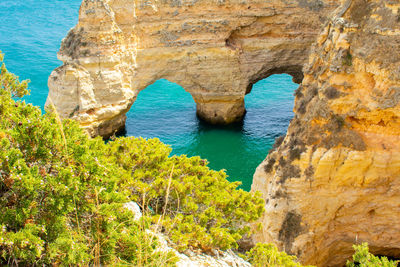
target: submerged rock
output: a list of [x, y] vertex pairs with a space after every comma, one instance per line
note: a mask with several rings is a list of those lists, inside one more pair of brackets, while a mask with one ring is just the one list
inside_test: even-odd
[[255, 174], [252, 189], [261, 191], [265, 197], [267, 211], [262, 220], [265, 229], [255, 236], [255, 240], [279, 244], [280, 248], [297, 255], [303, 264], [315, 264], [319, 266], [342, 266], [353, 252], [352, 245], [367, 241], [374, 254], [400, 257], [400, 249], [400, 140], [400, 3], [396, 1], [372, 0], [342, 1], [342, 5], [320, 35], [304, 71], [304, 79], [296, 93], [295, 116], [290, 125], [286, 136], [258, 168]]

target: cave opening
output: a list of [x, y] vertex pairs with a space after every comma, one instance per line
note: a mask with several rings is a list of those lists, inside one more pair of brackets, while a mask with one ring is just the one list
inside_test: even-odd
[[255, 169], [264, 160], [277, 137], [285, 134], [289, 123], [293, 116], [294, 90], [299, 86], [293, 82], [291, 76], [287, 74], [272, 75], [255, 83], [252, 87], [251, 93], [245, 96], [245, 101], [247, 112], [242, 122], [226, 126], [210, 125], [198, 119], [196, 115], [196, 105], [191, 95], [179, 85], [163, 79], [157, 81], [140, 92], [131, 109], [127, 114], [126, 127], [126, 136], [140, 136], [146, 138], [158, 138], [163, 142], [171, 146], [173, 150], [172, 154], [180, 155], [185, 154], [189, 156], [200, 156], [208, 160], [210, 168], [217, 170], [225, 169], [231, 181], [241, 181], [243, 190], [250, 190]]

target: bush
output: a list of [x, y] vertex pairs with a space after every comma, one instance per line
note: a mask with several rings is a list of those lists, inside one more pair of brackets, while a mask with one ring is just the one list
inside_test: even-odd
[[[239, 183], [228, 183], [225, 173], [209, 170], [206, 161], [196, 157], [177, 156], [169, 157], [171, 149], [156, 139], [146, 140], [139, 138], [120, 138], [106, 143], [100, 138], [89, 138], [76, 122], [71, 120], [60, 120], [55, 112], [49, 111], [43, 116], [39, 108], [14, 99], [28, 93], [27, 81], [19, 82], [17, 77], [8, 72], [3, 63], [0, 75], [0, 264], [19, 265], [95, 265], [106, 264], [110, 265], [165, 266], [173, 264], [176, 260], [173, 254], [157, 250], [157, 240], [146, 233], [146, 229], [151, 228], [162, 231], [176, 243], [180, 251], [190, 248], [202, 250], [235, 248], [239, 239], [249, 231], [248, 223], [257, 220], [263, 212], [263, 201], [258, 195], [236, 189]], [[124, 204], [132, 200], [137, 201], [145, 215], [140, 221], [134, 221], [132, 212], [124, 208]]]
[[137, 202], [147, 214], [152, 214], [153, 222], [161, 224], [178, 249], [182, 251], [189, 247], [206, 251], [216, 248], [222, 249], [237, 248], [237, 241], [249, 232], [248, 222], [256, 221], [263, 213], [264, 201], [257, 195], [236, 189], [240, 183], [231, 183], [227, 181], [225, 171], [211, 171], [207, 166], [208, 162], [198, 157], [175, 156], [169, 157], [171, 149], [156, 139], [148, 140], [130, 137], [128, 138], [120, 138], [109, 144], [108, 157], [115, 157], [119, 166], [131, 172], [121, 180], [120, 187], [130, 191], [131, 199]]
[[[279, 252], [276, 246], [272, 244], [257, 243], [246, 255], [242, 255], [244, 259], [250, 262], [253, 266], [258, 267], [302, 267], [302, 265], [297, 262], [297, 257], [288, 255], [284, 252]], [[353, 267], [357, 266], [364, 267], [397, 267], [399, 262], [400, 261], [395, 261], [389, 260], [385, 257], [378, 257], [373, 255], [369, 252], [368, 243], [364, 243], [361, 245], [355, 245], [353, 246], [355, 253], [352, 257], [353, 261], [347, 261], [346, 266], [349, 267]]]
[[395, 261], [389, 260], [385, 257], [378, 258], [380, 257], [375, 256], [369, 252], [368, 243], [364, 243], [360, 245], [354, 245], [353, 247], [355, 251], [355, 253], [352, 258], [352, 261], [347, 261], [346, 266], [349, 267], [353, 267], [357, 266], [364, 267], [394, 267], [398, 266], [399, 261]]
[[273, 267], [302, 267], [301, 263], [296, 262], [297, 258], [294, 256], [289, 255], [284, 252], [279, 252], [276, 246], [273, 244], [257, 243], [255, 247], [253, 247], [250, 251], [246, 253], [245, 259], [250, 262], [253, 266], [258, 267], [266, 267], [264, 266]]
[[174, 263], [174, 259], [171, 254], [154, 251], [158, 244], [144, 233], [150, 224], [149, 220], [140, 222], [133, 221], [133, 213], [122, 207], [130, 198], [128, 191], [121, 190], [118, 186], [120, 178], [127, 172], [117, 165], [113, 159], [106, 156], [108, 147], [100, 138], [90, 139], [79, 127], [77, 123], [69, 120], [61, 122], [53, 112], [42, 115], [40, 109], [20, 101], [16, 101], [11, 97], [20, 97], [27, 93], [27, 82], [19, 83], [17, 77], [7, 72], [4, 63], [1, 68], [0, 85], [0, 240], [0, 263], [12, 265], [40, 265], [45, 264], [68, 265], [86, 265], [92, 263], [151, 265]]

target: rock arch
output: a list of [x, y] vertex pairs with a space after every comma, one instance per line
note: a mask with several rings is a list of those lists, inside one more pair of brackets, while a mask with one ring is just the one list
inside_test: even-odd
[[[287, 251], [298, 255], [303, 263], [325, 266], [341, 266], [352, 253], [351, 245], [358, 241], [368, 241], [374, 253], [400, 257], [399, 194], [400, 182], [400, 93], [399, 22], [399, 5], [397, 1], [374, 0], [251, 0], [214, 1], [206, 0], [150, 0], [142, 1], [120, 0], [84, 0], [80, 12], [79, 23], [64, 40], [58, 56], [65, 64], [54, 71], [49, 79], [49, 94], [48, 103], [53, 102], [62, 117], [74, 117], [94, 135], [106, 136], [123, 127], [126, 113], [134, 101], [139, 91], [159, 78], [166, 78], [183, 86], [195, 99], [199, 116], [213, 123], [227, 123], [241, 118], [244, 113], [244, 96], [256, 81], [276, 72], [288, 72], [299, 82], [302, 77], [301, 67], [305, 65], [303, 82], [296, 94], [295, 116], [284, 139], [279, 139], [275, 149], [258, 168], [254, 177], [252, 190], [261, 190], [266, 200], [266, 213], [262, 219], [264, 229], [255, 236], [257, 241], [274, 242]], [[327, 15], [339, 4], [343, 4], [321, 34], [308, 61], [309, 50]]]
[[70, 117], [76, 119], [93, 135], [109, 136], [125, 126], [125, 114], [130, 108], [139, 92], [158, 79], [164, 78], [181, 85], [192, 95], [197, 105], [197, 115], [207, 121], [212, 123], [227, 124], [242, 119], [245, 112], [244, 97], [251, 89], [252, 84], [275, 73], [288, 73], [294, 76], [295, 81], [300, 82], [302, 75], [301, 68], [306, 63], [310, 48], [327, 16], [339, 4], [334, 0], [276, 0], [272, 1], [258, 0], [233, 0], [227, 1], [195, 0], [83, 0], [80, 11], [78, 24], [71, 30], [63, 41], [58, 56], [64, 64], [53, 72], [49, 79], [49, 94], [47, 104], [54, 104], [61, 117]]

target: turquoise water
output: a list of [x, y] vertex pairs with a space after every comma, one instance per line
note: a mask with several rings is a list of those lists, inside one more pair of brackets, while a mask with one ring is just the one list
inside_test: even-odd
[[[275, 75], [257, 83], [250, 94], [246, 96], [246, 103], [247, 113], [243, 123], [227, 127], [218, 127], [206, 125], [198, 120], [195, 114], [196, 110], [194, 101], [191, 97], [182, 87], [161, 79], [140, 93], [137, 100], [128, 114], [127, 125], [127, 135], [142, 136], [147, 138], [156, 137], [167, 144], [171, 145], [175, 154], [186, 154], [190, 156], [198, 155], [209, 160], [211, 169], [226, 169], [230, 180], [234, 181], [239, 180], [243, 182], [242, 188], [249, 190], [255, 169], [266, 156], [273, 143], [275, 138], [285, 133], [290, 120], [293, 115], [293, 92], [298, 86], [291, 81], [290, 75]], [[0, 0], [0, 48], [6, 55], [5, 61], [9, 70], [18, 75], [23, 79], [31, 78], [31, 95], [25, 100], [43, 108], [48, 93], [47, 79], [53, 69], [62, 63], [55, 58], [62, 39], [67, 34], [68, 30], [76, 24], [78, 17], [78, 11], [81, 0]]]

